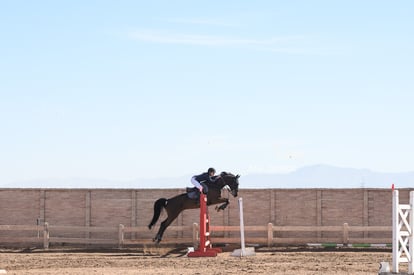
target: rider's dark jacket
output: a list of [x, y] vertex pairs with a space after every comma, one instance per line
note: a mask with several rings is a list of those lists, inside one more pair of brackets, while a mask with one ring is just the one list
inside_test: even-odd
[[210, 177], [208, 173], [206, 172], [204, 173], [203, 173], [199, 175], [194, 176], [195, 180], [196, 180], [201, 183], [207, 182], [209, 183], [213, 183], [217, 181], [218, 177]]

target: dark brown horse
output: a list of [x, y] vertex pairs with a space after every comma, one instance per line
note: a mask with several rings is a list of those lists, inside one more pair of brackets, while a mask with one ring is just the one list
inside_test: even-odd
[[[188, 196], [186, 192], [169, 199], [161, 198], [154, 203], [154, 214], [152, 220], [148, 226], [150, 230], [159, 219], [161, 211], [164, 208], [167, 212], [167, 218], [162, 222], [158, 232], [153, 240], [158, 243], [161, 241], [165, 230], [177, 217], [183, 210], [199, 208], [199, 200], [191, 199]], [[239, 183], [238, 181], [239, 175], [236, 176], [230, 173], [222, 172], [215, 183], [209, 184], [203, 183], [208, 186], [207, 205], [219, 204], [222, 203], [222, 205], [216, 207], [217, 211], [223, 210], [229, 205], [229, 199], [221, 197], [221, 191], [224, 187], [228, 186], [232, 195], [236, 197], [238, 193], [238, 187]]]

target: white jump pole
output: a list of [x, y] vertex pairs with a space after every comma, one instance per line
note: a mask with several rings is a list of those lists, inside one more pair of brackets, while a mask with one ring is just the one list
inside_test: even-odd
[[245, 244], [244, 227], [243, 209], [243, 203], [242, 198], [239, 198], [238, 203], [239, 201], [239, 207], [240, 221], [240, 225], [241, 243], [242, 255], [241, 255], [242, 257], [245, 251]]
[[399, 269], [399, 243], [398, 239], [399, 233], [399, 225], [398, 227], [399, 219], [399, 191], [397, 190], [393, 190], [392, 207], [392, 260], [392, 271], [398, 273]]
[[241, 247], [241, 249], [237, 249], [233, 251], [232, 256], [236, 256], [240, 257], [247, 256], [254, 256], [255, 254], [254, 248], [247, 248], [246, 250], [245, 243], [244, 227], [243, 208], [243, 202], [242, 198], [240, 198], [238, 199], [239, 207], [239, 211], [240, 227]]

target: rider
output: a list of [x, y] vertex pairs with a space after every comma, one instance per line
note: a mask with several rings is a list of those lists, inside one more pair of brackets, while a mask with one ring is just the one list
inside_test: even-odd
[[191, 182], [195, 187], [199, 189], [199, 191], [205, 193], [203, 194], [207, 194], [208, 192], [208, 188], [206, 184], [205, 185], [206, 182], [213, 183], [217, 181], [218, 177], [214, 177], [216, 172], [214, 168], [209, 168], [208, 171], [199, 175], [196, 175], [191, 178]]

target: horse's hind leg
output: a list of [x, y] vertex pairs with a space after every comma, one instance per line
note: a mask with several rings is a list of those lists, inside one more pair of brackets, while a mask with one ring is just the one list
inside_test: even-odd
[[178, 215], [178, 213], [176, 214], [171, 216], [169, 215], [161, 224], [158, 232], [153, 240], [154, 242], [159, 243], [162, 239], [164, 233], [168, 226], [175, 220]]

